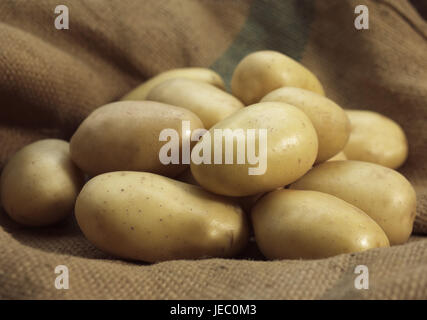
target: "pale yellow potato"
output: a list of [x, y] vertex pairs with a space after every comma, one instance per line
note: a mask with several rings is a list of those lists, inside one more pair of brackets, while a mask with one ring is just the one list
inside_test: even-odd
[[197, 186], [184, 183], [151, 173], [126, 171], [102, 174], [90, 180], [84, 187], [77, 199], [75, 211], [77, 221], [86, 238], [101, 250], [121, 258], [151, 262], [178, 259], [195, 259], [209, 257], [231, 257], [237, 254], [248, 242], [248, 224], [242, 210], [236, 202], [230, 199], [212, 194]]
[[362, 110], [345, 110], [351, 122], [351, 132], [349, 140], [344, 150], [344, 152], [349, 160], [357, 160], [375, 163], [394, 169], [400, 167], [405, 161], [408, 155], [408, 143], [403, 129], [395, 122], [389, 118], [375, 112]]
[[289, 57], [279, 52], [273, 51], [258, 51], [248, 55], [240, 61], [233, 73], [231, 84], [232, 94], [248, 105], [259, 102], [261, 98], [270, 92], [281, 87], [289, 86], [302, 88], [324, 95], [324, 91], [322, 86], [317, 77], [301, 64]]
[[2, 171], [0, 183], [0, 197], [3, 208], [12, 219], [21, 224], [28, 226], [43, 226], [56, 223], [72, 213], [76, 198], [84, 182], [83, 173], [72, 163], [69, 152], [69, 143], [65, 141], [56, 139], [45, 139], [30, 144], [24, 147], [11, 157]]
[[[209, 130], [210, 136], [205, 134], [192, 151], [192, 162], [190, 166], [194, 177], [202, 187], [214, 193], [231, 196], [246, 196], [273, 190], [293, 182], [303, 175], [312, 167], [318, 151], [318, 144], [316, 132], [309, 118], [300, 110], [293, 106], [278, 102], [265, 102], [243, 108], [217, 124]], [[246, 146], [256, 144], [255, 151], [261, 160], [253, 164], [249, 164], [247, 147], [243, 155], [246, 159], [245, 163], [239, 164], [236, 159], [238, 154], [237, 137], [233, 137], [233, 164], [225, 164], [225, 152], [226, 138], [222, 138], [222, 164], [214, 164], [215, 147], [220, 148], [215, 142], [214, 133], [218, 129], [243, 130]], [[206, 145], [204, 140], [210, 138], [211, 164], [202, 163], [198, 164], [193, 161], [194, 154], [199, 151], [201, 146]], [[265, 159], [260, 153], [260, 133], [258, 129], [267, 130], [267, 142]], [[248, 134], [247, 129], [256, 129], [256, 134], [252, 136]], [[258, 170], [255, 174], [249, 175], [249, 169]]]
[[269, 259], [312, 259], [325, 258], [345, 253], [360, 252], [370, 249], [389, 246], [389, 240], [379, 225], [365, 213], [356, 207], [332, 195], [314, 191], [288, 190], [285, 189], [269, 193], [259, 200], [253, 209], [251, 215], [256, 241], [262, 253]]
[[338, 154], [331, 158], [326, 161], [335, 161], [348, 160], [345, 154], [342, 151], [338, 153]]
[[297, 107], [303, 111], [308, 116], [317, 132], [319, 147], [316, 163], [324, 162], [334, 156], [344, 148], [350, 135], [350, 122], [345, 112], [341, 107], [331, 100], [314, 92], [299, 88], [293, 87], [282, 87], [267, 94], [260, 102], [270, 102], [274, 101], [287, 103]]
[[148, 93], [155, 87], [161, 83], [167, 80], [177, 78], [182, 78], [191, 79], [208, 83], [213, 85], [221, 89], [225, 89], [224, 81], [219, 74], [212, 70], [206, 68], [191, 67], [187, 68], [181, 68], [169, 70], [161, 73], [144, 82], [140, 85], [121, 98], [121, 100], [146, 100]]
[[181, 78], [166, 80], [151, 90], [147, 96], [147, 100], [156, 101], [173, 105], [185, 108], [195, 113], [203, 122], [205, 128], [209, 128], [218, 122], [245, 106], [239, 100], [230, 94], [210, 84], [204, 82]]
[[[182, 139], [189, 139], [193, 130], [204, 127], [201, 121], [194, 113], [186, 109], [161, 103], [148, 101], [122, 101], [105, 105], [95, 110], [84, 120], [71, 139], [70, 148], [72, 159], [82, 170], [92, 176], [111, 171], [144, 171], [156, 173], [168, 176], [175, 176], [189, 166], [182, 164], [181, 158], [178, 164], [163, 164], [159, 159], [160, 148], [167, 143], [159, 140], [160, 132], [164, 129], [175, 129], [179, 135], [179, 150], [181, 151]], [[182, 121], [189, 121], [191, 131], [182, 133]]]
[[[237, 197], [235, 198], [241, 206], [245, 213], [250, 213], [250, 212], [252, 208], [255, 204], [265, 193], [260, 193], [258, 194], [249, 196], [241, 197]], [[199, 184], [193, 176], [191, 172], [191, 169], [188, 169], [173, 179], [186, 183], [195, 185], [200, 186]], [[277, 188], [280, 189], [282, 188]]]
[[416, 215], [416, 194], [410, 182], [402, 175], [396, 171], [373, 163], [347, 160], [326, 162], [315, 167], [304, 176], [289, 187], [292, 189], [313, 190], [331, 194], [361, 209], [380, 225], [388, 237], [391, 244], [395, 245], [405, 243], [411, 234], [414, 220]]

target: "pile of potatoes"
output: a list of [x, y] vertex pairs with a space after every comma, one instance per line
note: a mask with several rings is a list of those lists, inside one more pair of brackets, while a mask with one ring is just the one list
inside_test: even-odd
[[[276, 51], [260, 51], [249, 54], [235, 68], [231, 83], [231, 94], [227, 92], [220, 76], [212, 70], [201, 68], [185, 68], [166, 71], [145, 82], [118, 101], [97, 108], [80, 125], [69, 142], [53, 139], [40, 140], [23, 148], [14, 155], [3, 169], [0, 182], [1, 204], [12, 220], [27, 226], [43, 226], [53, 224], [63, 219], [74, 211], [77, 222], [86, 238], [98, 248], [119, 258], [149, 262], [177, 259], [196, 259], [208, 257], [233, 257], [245, 248], [253, 234], [261, 252], [268, 259], [314, 259], [405, 243], [410, 236], [416, 212], [416, 196], [413, 188], [405, 177], [394, 170], [403, 164], [408, 154], [407, 140], [401, 127], [390, 119], [374, 112], [359, 110], [345, 110], [325, 96], [324, 89], [316, 76], [298, 62]], [[212, 133], [216, 129], [267, 129], [267, 166], [264, 175], [249, 175], [248, 170], [253, 164], [231, 164], [182, 162], [165, 165], [159, 160], [159, 152], [166, 142], [158, 137], [164, 128], [176, 129], [182, 142], [202, 127]], [[179, 145], [179, 150], [196, 150], [198, 144], [208, 137], [204, 136], [197, 142]], [[183, 129], [183, 121], [190, 125]]]

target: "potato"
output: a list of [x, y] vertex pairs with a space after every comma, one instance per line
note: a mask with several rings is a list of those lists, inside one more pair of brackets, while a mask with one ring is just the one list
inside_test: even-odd
[[256, 240], [261, 251], [268, 259], [311, 259], [324, 258], [340, 254], [363, 251], [374, 248], [389, 246], [389, 241], [380, 226], [361, 210], [336, 197], [324, 193], [313, 191], [287, 190], [283, 189], [269, 193], [259, 200], [253, 209], [251, 214]]
[[[300, 110], [293, 106], [278, 102], [264, 102], [241, 109], [232, 115], [213, 126], [201, 139], [192, 150], [191, 170], [194, 177], [203, 188], [215, 193], [230, 196], [246, 196], [273, 190], [295, 181], [311, 168], [317, 155], [318, 145], [316, 132], [309, 118]], [[206, 157], [210, 164], [204, 159], [202, 163], [196, 163], [194, 159], [207, 145], [210, 151], [210, 158]], [[248, 148], [253, 145], [258, 158], [250, 160]], [[222, 150], [222, 163], [215, 163], [215, 155]], [[241, 134], [233, 136], [225, 134], [227, 129], [235, 133], [240, 130]], [[225, 155], [233, 155], [231, 164], [226, 163]], [[232, 154], [224, 148], [230, 143], [233, 147]], [[217, 130], [222, 130], [222, 137], [217, 135]], [[246, 147], [243, 151], [240, 147], [245, 147], [246, 141]], [[239, 159], [243, 160], [240, 164]], [[222, 149], [220, 144], [222, 140]]]
[[351, 133], [350, 138], [344, 150], [344, 152], [349, 160], [357, 160], [375, 163], [394, 169], [400, 167], [406, 159], [408, 154], [408, 143], [404, 132], [400, 126], [392, 120], [376, 112], [360, 110], [348, 110], [346, 111], [351, 123]]
[[[179, 135], [179, 147], [181, 151], [182, 139], [189, 139], [193, 129], [203, 128], [201, 120], [191, 111], [178, 107], [156, 102], [144, 101], [123, 101], [109, 104], [97, 109], [84, 120], [71, 139], [70, 150], [73, 161], [85, 172], [93, 176], [99, 174], [112, 171], [122, 171], [126, 170], [137, 171], [146, 171], [169, 176], [173, 176], [183, 171], [187, 166], [183, 164], [163, 164], [159, 159], [160, 148], [167, 142], [159, 141], [160, 133], [163, 129], [175, 129]], [[189, 130], [182, 130], [184, 120], [189, 122]]]
[[349, 160], [347, 161], [338, 161], [326, 162], [315, 167], [304, 176], [290, 186], [291, 189], [308, 190], [315, 190], [333, 195], [359, 208], [366, 213], [380, 225], [388, 237], [392, 245], [402, 244], [407, 241], [411, 233], [416, 213], [416, 195], [414, 189], [406, 178], [396, 171], [379, 165], [366, 162]]
[[191, 67], [189, 68], [184, 68], [172, 69], [161, 73], [157, 75], [143, 83], [121, 98], [121, 100], [146, 100], [147, 94], [155, 87], [161, 83], [167, 80], [177, 78], [183, 78], [196, 80], [205, 82], [213, 85], [221, 89], [225, 89], [224, 81], [222, 80], [221, 76], [212, 70], [204, 68]]
[[235, 69], [232, 77], [231, 86], [233, 95], [237, 97], [247, 105], [259, 102], [261, 98], [270, 92], [281, 87], [289, 86], [302, 88], [324, 95], [324, 91], [321, 84], [314, 74], [313, 74], [301, 64], [289, 57], [276, 51], [258, 51], [248, 55], [243, 59], [239, 63]]
[[82, 231], [89, 241], [101, 250], [121, 258], [153, 262], [176, 259], [194, 259], [208, 257], [232, 257], [244, 247], [248, 240], [248, 225], [242, 210], [235, 201], [219, 196], [211, 194], [200, 187], [180, 182], [158, 175], [142, 172], [113, 172], [100, 175], [90, 180], [84, 187], [77, 199], [75, 210], [77, 221]]
[[[245, 213], [250, 213], [250, 212], [252, 208], [255, 204], [262, 196], [266, 194], [267, 193], [259, 193], [259, 194], [248, 196], [235, 198], [238, 202], [242, 208]], [[191, 172], [191, 169], [188, 169], [176, 177], [175, 176], [175, 180], [176, 180], [190, 184], [200, 186], [198, 182], [196, 181]], [[280, 189], [282, 188], [277, 188]]]
[[195, 113], [203, 122], [205, 128], [209, 128], [218, 122], [245, 106], [239, 100], [228, 93], [210, 84], [204, 82], [180, 78], [166, 80], [150, 91], [146, 100], [157, 101], [185, 108]]
[[55, 139], [46, 139], [29, 144], [17, 152], [7, 163], [2, 172], [0, 183], [0, 196], [2, 205], [4, 209], [12, 219], [21, 224], [28, 226], [43, 226], [56, 223], [72, 213], [75, 200], [84, 182], [83, 174], [71, 161], [68, 142]]
[[267, 102], [276, 101], [290, 104], [300, 109], [308, 116], [317, 132], [319, 147], [316, 163], [323, 162], [334, 156], [344, 148], [348, 140], [350, 133], [350, 122], [344, 110], [330, 99], [318, 94], [304, 89], [292, 87], [284, 87], [275, 90], [266, 95], [260, 102]]
[[335, 161], [348, 160], [345, 154], [342, 151], [338, 153], [338, 154], [331, 158], [326, 161]]

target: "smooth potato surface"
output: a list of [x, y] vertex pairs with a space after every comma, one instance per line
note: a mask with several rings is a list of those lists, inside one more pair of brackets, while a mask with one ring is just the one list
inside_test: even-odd
[[262, 253], [269, 259], [311, 259], [324, 258], [345, 253], [358, 252], [380, 247], [389, 247], [389, 242], [383, 230], [363, 211], [340, 199], [325, 193], [313, 191], [287, 190], [283, 189], [268, 194], [259, 200], [252, 210], [252, 220], [257, 243]]
[[230, 94], [210, 84], [204, 82], [180, 78], [176, 78], [165, 81], [150, 91], [146, 100], [156, 101], [181, 107], [189, 110], [195, 113], [202, 121], [206, 129], [210, 128], [218, 122], [245, 106], [239, 100]]
[[[194, 177], [201, 186], [214, 193], [230, 196], [247, 196], [273, 190], [295, 181], [311, 168], [317, 155], [318, 142], [315, 130], [309, 118], [300, 110], [293, 106], [278, 102], [265, 102], [243, 108], [217, 124], [209, 130], [211, 142], [211, 164], [202, 163], [202, 164], [191, 163], [191, 170]], [[226, 141], [222, 139], [222, 152], [223, 160], [221, 164], [214, 164], [215, 143], [214, 134], [215, 129], [243, 129], [246, 142], [246, 145], [251, 144], [259, 145], [259, 134], [252, 137], [247, 134], [247, 129], [265, 129], [267, 133], [266, 162], [267, 166], [264, 173], [250, 176], [248, 168], [256, 168], [258, 164], [251, 164], [247, 161], [243, 164], [238, 164], [236, 159], [238, 151], [236, 138], [233, 139], [233, 146], [234, 160], [233, 164], [226, 164], [224, 158]], [[198, 144], [202, 144], [204, 139], [209, 139], [206, 134], [194, 148], [192, 153], [198, 152]]]
[[281, 87], [289, 86], [302, 88], [324, 95], [323, 87], [315, 75], [298, 62], [283, 54], [275, 51], [258, 51], [248, 55], [240, 61], [234, 71], [231, 83], [232, 93], [244, 103], [248, 105], [259, 102], [261, 98], [270, 92]]
[[340, 152], [333, 157], [327, 160], [328, 161], [335, 161], [348, 160], [345, 154], [342, 151]]
[[29, 226], [43, 226], [56, 223], [72, 213], [75, 200], [84, 182], [83, 174], [74, 164], [71, 160], [69, 150], [69, 143], [65, 141], [56, 139], [46, 139], [29, 144], [18, 151], [8, 162], [2, 171], [0, 184], [1, 204], [10, 217], [18, 223]]
[[102, 250], [122, 258], [152, 262], [176, 259], [194, 259], [208, 257], [232, 257], [246, 245], [248, 238], [248, 227], [245, 215], [239, 205], [233, 200], [212, 194], [199, 187], [154, 174], [142, 172], [113, 172], [100, 175], [92, 179], [85, 185], [76, 202], [75, 213], [79, 226], [89, 241]]
[[[181, 163], [164, 165], [159, 159], [159, 153], [161, 148], [166, 142], [158, 140], [162, 129], [175, 129], [179, 135], [179, 151], [182, 146], [182, 138], [189, 139], [193, 129], [203, 128], [201, 121], [195, 114], [188, 110], [178, 107], [151, 101], [121, 101], [103, 106], [95, 110], [84, 120], [71, 139], [70, 147], [72, 159], [82, 170], [90, 175], [95, 175], [107, 172], [127, 170], [152, 172], [168, 176], [174, 176], [183, 171], [187, 166]], [[182, 124], [184, 120], [190, 122], [190, 131], [185, 131], [182, 136]]]
[[376, 112], [360, 110], [345, 110], [351, 122], [351, 131], [350, 138], [344, 150], [344, 152], [349, 160], [357, 160], [375, 163], [394, 169], [400, 167], [404, 162], [408, 155], [408, 143], [403, 129], [394, 121]]
[[331, 100], [314, 92], [299, 88], [291, 87], [284, 87], [275, 90], [266, 95], [260, 102], [276, 101], [290, 104], [299, 108], [307, 115], [312, 122], [318, 136], [319, 148], [316, 163], [324, 162], [340, 152], [345, 146], [350, 135], [350, 122], [344, 110], [338, 105]]
[[416, 213], [416, 195], [412, 186], [406, 178], [396, 171], [373, 163], [347, 160], [326, 162], [315, 167], [300, 179], [291, 185], [291, 189], [319, 191], [333, 195], [361, 209], [379, 224], [385, 232], [393, 246], [407, 241], [411, 233]]
[[146, 100], [148, 93], [155, 87], [161, 83], [167, 80], [176, 78], [180, 78], [191, 79], [205, 82], [213, 85], [221, 89], [225, 89], [224, 81], [219, 74], [210, 69], [193, 67], [187, 68], [181, 68], [169, 70], [161, 73], [157, 75], [146, 81], [134, 89], [124, 96], [121, 100]]

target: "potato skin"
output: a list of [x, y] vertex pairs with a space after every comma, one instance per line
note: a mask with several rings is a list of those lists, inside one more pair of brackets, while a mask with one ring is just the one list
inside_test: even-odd
[[195, 113], [203, 122], [205, 128], [210, 128], [218, 122], [245, 106], [239, 100], [230, 94], [210, 84], [204, 82], [181, 78], [166, 80], [151, 90], [147, 96], [147, 100], [156, 101], [181, 107], [189, 110]]
[[154, 174], [143, 172], [113, 172], [100, 175], [90, 180], [84, 187], [77, 199], [75, 210], [77, 221], [86, 238], [100, 249], [121, 258], [153, 262], [176, 259], [195, 259], [207, 257], [232, 257], [245, 246], [248, 240], [248, 227], [245, 215], [234, 200], [211, 194], [199, 187]]
[[[211, 134], [211, 164], [196, 164], [192, 162], [190, 166], [193, 176], [202, 187], [214, 193], [230, 196], [246, 196], [273, 190], [295, 181], [311, 168], [317, 155], [318, 142], [316, 133], [312, 124], [306, 115], [296, 107], [278, 102], [265, 102], [243, 108], [217, 124], [209, 130]], [[267, 129], [267, 168], [265, 173], [260, 175], [248, 175], [248, 168], [257, 167], [248, 163], [242, 164], [224, 164], [224, 138], [223, 142], [223, 164], [213, 164], [214, 146], [214, 129], [243, 129], [246, 133], [246, 129]], [[237, 156], [236, 139], [234, 139], [234, 155]], [[202, 143], [205, 136], [197, 143]]]
[[[242, 208], [245, 213], [249, 214], [252, 208], [255, 204], [262, 196], [266, 194], [267, 193], [260, 193], [255, 195], [242, 197], [237, 197], [235, 198], [238, 202]], [[173, 179], [183, 182], [194, 185], [200, 186], [198, 182], [196, 181], [191, 172], [191, 169], [188, 169]], [[277, 188], [280, 189], [282, 188]]]
[[[159, 151], [166, 142], [159, 140], [160, 132], [166, 128], [175, 129], [179, 134], [181, 151], [182, 127], [182, 120], [190, 121], [191, 131], [197, 128], [203, 128], [201, 121], [195, 114], [188, 110], [178, 107], [150, 101], [122, 101], [105, 105], [97, 109], [84, 120], [71, 139], [70, 148], [72, 159], [82, 170], [92, 176], [106, 172], [126, 170], [137, 171], [146, 171], [169, 176], [173, 176], [183, 171], [189, 165], [177, 164], [163, 165], [159, 159]], [[191, 132], [186, 134], [190, 136]]]
[[348, 160], [345, 154], [342, 151], [340, 152], [333, 157], [327, 160], [328, 161], [335, 161]]
[[43, 139], [25, 146], [12, 156], [2, 171], [0, 183], [1, 204], [10, 217], [18, 223], [28, 226], [44, 226], [53, 224], [63, 219], [68, 215], [72, 214], [75, 200], [84, 182], [84, 176], [71, 160], [69, 152], [69, 145], [66, 141], [55, 139]]
[[333, 195], [361, 209], [380, 225], [388, 237], [391, 245], [403, 244], [407, 241], [411, 233], [416, 213], [416, 195], [412, 186], [406, 178], [396, 171], [373, 163], [347, 160], [348, 161], [338, 161], [326, 162], [315, 167], [304, 176], [290, 186], [291, 189], [319, 191]]
[[312, 259], [325, 258], [340, 254], [363, 251], [374, 248], [389, 246], [389, 242], [383, 230], [366, 214], [361, 210], [336, 197], [324, 193], [313, 191], [288, 190], [283, 189], [268, 194], [259, 200], [253, 209], [251, 215], [257, 243], [262, 253], [269, 259]]
[[144, 82], [140, 85], [121, 98], [121, 100], [147, 100], [147, 96], [150, 91], [155, 87], [165, 81], [170, 79], [179, 78], [191, 79], [208, 83], [213, 85], [219, 88], [224, 90], [225, 88], [224, 82], [220, 75], [212, 70], [205, 68], [190, 67], [188, 68], [182, 68], [172, 69], [161, 73]]
[[362, 110], [345, 110], [351, 122], [351, 131], [350, 138], [344, 150], [344, 152], [349, 160], [357, 160], [371, 162], [394, 169], [400, 167], [405, 161], [408, 155], [408, 143], [403, 129], [395, 122], [389, 118], [375, 112]]
[[302, 88], [324, 95], [324, 91], [322, 86], [317, 77], [301, 64], [289, 57], [279, 52], [273, 51], [258, 51], [248, 55], [240, 61], [235, 69], [232, 77], [231, 86], [233, 95], [238, 98], [247, 105], [253, 104], [259, 102], [261, 98], [270, 92], [281, 87], [289, 86]]
[[331, 100], [321, 95], [304, 89], [293, 87], [284, 87], [275, 90], [266, 95], [260, 102], [276, 101], [283, 102], [295, 106], [304, 112], [310, 119], [317, 133], [319, 144], [319, 151], [316, 159], [316, 163], [324, 162], [334, 156], [344, 148], [350, 135], [350, 122], [344, 110], [338, 105]]

